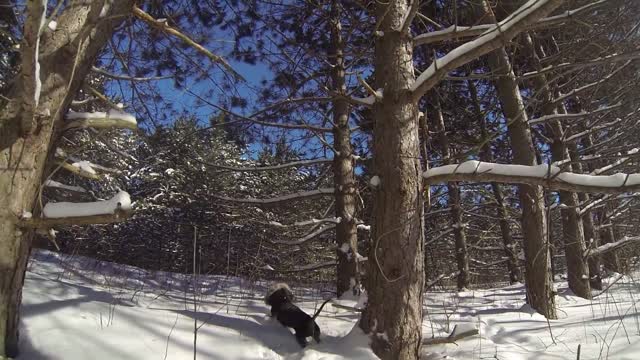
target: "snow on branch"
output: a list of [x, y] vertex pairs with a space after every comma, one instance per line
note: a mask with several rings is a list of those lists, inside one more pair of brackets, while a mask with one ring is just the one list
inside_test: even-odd
[[72, 164], [65, 161], [57, 161], [56, 163], [67, 171], [71, 172], [76, 175], [93, 180], [100, 180], [101, 178], [95, 171], [91, 166], [89, 162], [86, 161], [82, 162], [76, 162]]
[[435, 59], [429, 67], [419, 76], [411, 87], [415, 99], [420, 99], [427, 91], [433, 87], [450, 71], [476, 59], [481, 56], [501, 47], [537, 20], [545, 16], [562, 4], [563, 0], [529, 0], [512, 14], [475, 39], [456, 48], [439, 59]]
[[149, 24], [155, 28], [167, 33], [175, 36], [182, 40], [185, 43], [199, 52], [205, 55], [215, 63], [219, 64], [221, 66], [228, 72], [232, 74], [237, 80], [246, 80], [230, 66], [228, 62], [221, 57], [214, 54], [198, 43], [193, 40], [189, 37], [178, 30], [168, 25], [166, 21], [157, 20], [136, 6], [133, 6], [133, 12], [134, 16]]
[[129, 194], [123, 191], [121, 191], [112, 198], [108, 200], [94, 202], [80, 203], [62, 202], [52, 203], [50, 202], [45, 205], [43, 209], [43, 214], [45, 218], [59, 218], [84, 217], [98, 215], [113, 215], [119, 210], [124, 212], [131, 210], [131, 200]]
[[41, 36], [46, 20], [46, 16], [47, 0], [27, 1], [26, 17], [23, 34], [22, 58], [21, 75], [20, 83], [22, 85], [24, 96], [23, 95], [24, 110], [21, 121], [21, 129], [24, 134], [29, 133], [34, 127], [36, 110], [39, 104], [41, 89], [41, 79], [39, 57]]
[[591, 111], [587, 112], [583, 111], [578, 113], [554, 114], [542, 116], [538, 118], [531, 119], [527, 122], [531, 125], [542, 123], [553, 120], [562, 120], [580, 118], [590, 116], [599, 113], [604, 112], [618, 108], [622, 106], [622, 103], [617, 103], [619, 104], [604, 107]]
[[640, 51], [637, 50], [626, 53], [613, 54], [597, 58], [582, 62], [568, 62], [555, 65], [551, 65], [542, 69], [535, 71], [525, 73], [519, 76], [517, 80], [523, 80], [535, 77], [554, 71], [558, 71], [568, 69], [576, 69], [608, 63], [635, 59], [640, 58]]
[[83, 216], [76, 216], [56, 218], [41, 218], [21, 219], [19, 226], [25, 228], [48, 229], [57, 226], [82, 225], [109, 224], [123, 222], [129, 218], [132, 212], [119, 209], [116, 209], [113, 214], [106, 214]]
[[616, 250], [620, 249], [629, 245], [636, 244], [640, 243], [640, 236], [633, 237], [629, 237], [625, 236], [624, 238], [615, 242], [602, 245], [594, 249], [586, 249], [584, 256], [587, 257], [596, 256], [600, 256], [610, 252]]
[[552, 104], [557, 104], [562, 102], [567, 99], [585, 91], [596, 87], [612, 78], [616, 74], [625, 68], [634, 61], [630, 60], [625, 63], [617, 68], [608, 75], [601, 79], [592, 83], [573, 89], [569, 92], [565, 94], [562, 94], [556, 98], [552, 100]]
[[279, 170], [292, 167], [301, 167], [333, 162], [333, 159], [326, 159], [318, 159], [295, 161], [287, 163], [280, 164], [267, 166], [260, 166], [238, 167], [229, 166], [216, 164], [212, 163], [205, 163], [205, 165], [226, 170], [240, 172], [255, 172], [266, 171]]
[[275, 221], [271, 221], [267, 224], [274, 226], [279, 227], [301, 227], [311, 225], [321, 224], [326, 223], [330, 223], [337, 224], [341, 222], [341, 218], [331, 217], [332, 218], [315, 219], [315, 218], [308, 220], [304, 221], [296, 222], [292, 224], [283, 224], [279, 222]]
[[[450, 40], [455, 40], [482, 35], [485, 31], [493, 29], [495, 25], [491, 24], [480, 24], [482, 25], [464, 26], [452, 25], [445, 29], [431, 32], [419, 35], [414, 38], [414, 45], [417, 46]], [[606, 4], [613, 0], [601, 0], [583, 6], [573, 10], [569, 10], [561, 14], [541, 19], [529, 25], [525, 30], [531, 30], [564, 24], [568, 20], [582, 13]]]
[[[278, 272], [294, 272], [311, 271], [331, 267], [337, 266], [337, 261], [327, 261], [325, 262], [317, 263], [299, 266], [297, 266], [290, 270], [281, 270]], [[363, 262], [368, 260], [368, 257], [358, 257], [357, 260], [359, 262]]]
[[93, 112], [89, 113], [69, 111], [65, 117], [69, 122], [66, 124], [65, 129], [80, 128], [85, 128], [89, 127], [96, 128], [127, 128], [133, 130], [137, 130], [137, 121], [134, 115], [117, 110], [112, 109], [107, 112]]
[[83, 188], [78, 186], [74, 186], [68, 185], [52, 180], [46, 180], [44, 184], [47, 187], [60, 189], [70, 191], [82, 193], [87, 193], [86, 189]]
[[335, 229], [336, 225], [328, 225], [322, 227], [311, 233], [299, 239], [294, 240], [290, 241], [284, 240], [267, 240], [273, 244], [292, 245], [301, 245], [312, 240], [329, 231]]
[[215, 196], [215, 198], [225, 201], [241, 203], [268, 205], [291, 201], [312, 198], [334, 194], [334, 188], [321, 188], [316, 190], [296, 192], [291, 194], [283, 195], [278, 197], [261, 199], [255, 198], [233, 198], [221, 196]]
[[606, 176], [599, 176], [562, 172], [559, 167], [552, 165], [538, 165], [534, 166], [498, 164], [482, 162], [472, 160], [463, 163], [443, 166], [430, 169], [424, 172], [423, 175], [428, 184], [432, 184], [455, 181], [490, 182], [499, 182], [542, 186], [551, 190], [562, 190], [574, 192], [607, 193], [616, 193], [631, 192], [640, 190], [640, 174], [626, 174], [622, 173]]

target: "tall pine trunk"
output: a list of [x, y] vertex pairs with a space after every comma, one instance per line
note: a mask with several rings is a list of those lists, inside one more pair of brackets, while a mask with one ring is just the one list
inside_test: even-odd
[[[337, 295], [340, 296], [349, 290], [357, 292], [360, 282], [357, 245], [356, 195], [357, 189], [354, 176], [353, 153], [349, 123], [350, 110], [348, 101], [343, 97], [338, 97], [333, 100], [333, 117], [334, 125], [333, 132], [335, 153], [333, 164], [334, 176], [336, 217], [342, 220], [336, 225], [337, 255], [337, 267], [336, 271], [337, 285]], [[329, 57], [332, 67], [331, 75], [333, 89], [337, 94], [346, 95], [344, 59], [344, 43], [341, 32], [341, 3], [335, 0], [332, 3], [330, 24], [331, 42]]]
[[378, 88], [383, 88], [383, 98], [374, 104], [374, 158], [376, 174], [381, 180], [374, 192], [374, 224], [369, 255], [367, 279], [368, 303], [360, 323], [364, 330], [370, 334], [374, 352], [382, 359], [418, 359], [421, 340], [422, 308], [424, 283], [423, 258], [424, 247], [422, 186], [418, 129], [419, 118], [417, 105], [412, 99], [410, 87], [415, 80], [412, 55], [413, 42], [410, 35], [401, 31], [403, 21], [410, 5], [410, 1], [377, 2], [376, 11], [380, 33], [375, 42], [375, 81]]
[[[12, 92], [11, 98], [0, 119], [0, 356], [16, 356], [18, 352], [18, 336], [19, 310], [26, 266], [34, 231], [18, 228], [18, 215], [25, 211], [36, 211], [36, 197], [41, 184], [47, 158], [66, 109], [88, 74], [95, 58], [111, 36], [115, 28], [131, 10], [133, 1], [114, 2], [107, 10], [106, 17], [100, 18], [103, 2], [88, 2], [77, 0], [67, 5], [57, 21], [57, 31], [43, 32], [39, 47], [40, 77], [42, 81], [41, 91], [36, 108], [29, 82], [34, 80], [34, 67], [22, 66], [21, 81]], [[25, 41], [22, 45], [23, 52], [35, 47], [32, 36], [25, 34]], [[27, 23], [34, 21], [33, 5], [29, 2]]]
[[[518, 192], [522, 213], [521, 223], [524, 241], [524, 249], [526, 266], [525, 277], [528, 303], [537, 311], [549, 319], [553, 319], [557, 317], [556, 313], [551, 268], [543, 189], [539, 186], [519, 185]], [[495, 84], [505, 117], [508, 124], [508, 133], [513, 153], [513, 160], [515, 164], [526, 165], [537, 165], [536, 154], [528, 123], [528, 119], [518, 84], [507, 53], [503, 47], [488, 54], [489, 67], [494, 74], [503, 74], [495, 80]], [[483, 21], [495, 23], [495, 18], [487, 2], [483, 1], [478, 15]]]

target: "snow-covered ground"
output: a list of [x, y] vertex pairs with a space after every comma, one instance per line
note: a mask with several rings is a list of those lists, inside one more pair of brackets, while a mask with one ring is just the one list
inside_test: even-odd
[[[201, 276], [198, 281], [197, 310], [195, 312], [191, 279], [183, 275], [146, 271], [133, 267], [42, 251], [34, 252], [25, 283], [22, 313], [21, 360], [60, 359], [70, 360], [99, 359], [193, 359], [194, 326], [198, 328], [196, 344], [198, 359], [371, 359], [375, 357], [369, 349], [366, 336], [355, 326], [358, 315], [352, 311], [327, 305], [317, 320], [323, 332], [323, 342], [301, 349], [288, 331], [268, 316], [262, 297], [267, 284], [222, 276]], [[439, 292], [427, 294], [423, 337], [446, 336], [457, 325], [478, 327], [480, 334], [449, 344], [424, 347], [423, 359], [575, 359], [580, 345], [580, 359], [640, 359], [640, 320], [636, 300], [640, 298], [640, 286], [630, 277], [622, 277], [606, 292], [589, 301], [576, 298], [566, 290], [566, 284], [559, 283], [558, 301], [560, 319], [548, 322], [541, 316], [530, 311], [524, 303], [524, 291], [522, 285], [457, 293]], [[321, 302], [323, 294], [319, 290], [295, 288], [303, 309], [311, 314]], [[356, 300], [343, 300], [341, 304], [354, 307]], [[616, 277], [607, 280], [612, 284]]]

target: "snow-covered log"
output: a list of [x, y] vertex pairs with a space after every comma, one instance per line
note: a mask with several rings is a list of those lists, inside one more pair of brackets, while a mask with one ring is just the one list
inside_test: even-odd
[[106, 112], [93, 112], [89, 113], [69, 111], [65, 117], [68, 122], [65, 127], [65, 129], [79, 128], [86, 128], [88, 127], [105, 129], [106, 128], [127, 128], [133, 130], [137, 130], [137, 121], [134, 115], [113, 109]]
[[607, 193], [615, 193], [632, 192], [640, 190], [640, 174], [626, 174], [622, 173], [606, 176], [599, 176], [562, 172], [559, 167], [552, 165], [539, 165], [533, 166], [489, 163], [472, 160], [463, 163], [443, 166], [430, 169], [424, 172], [423, 175], [428, 184], [434, 184], [455, 181], [490, 182], [500, 182], [504, 183], [538, 185], [551, 190], [564, 190], [574, 192]]

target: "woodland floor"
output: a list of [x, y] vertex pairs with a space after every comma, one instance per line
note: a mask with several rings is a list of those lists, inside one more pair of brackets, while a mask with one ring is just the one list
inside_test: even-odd
[[[267, 315], [269, 309], [261, 300], [267, 283], [222, 276], [200, 276], [198, 280], [197, 311], [194, 311], [193, 281], [189, 277], [177, 274], [145, 271], [134, 267], [36, 250], [32, 257], [24, 286], [20, 360], [62, 359], [66, 360], [103, 359], [194, 359], [194, 326], [197, 327], [196, 355], [198, 359], [375, 359], [367, 345], [367, 337], [355, 326], [358, 316], [355, 312], [327, 305], [317, 321], [323, 332], [323, 342], [301, 349], [288, 331]], [[572, 295], [563, 282], [558, 282], [559, 319], [548, 322], [525, 305], [523, 285], [518, 285], [482, 290], [428, 292], [425, 303], [424, 337], [445, 336], [457, 325], [476, 326], [480, 333], [452, 344], [424, 347], [422, 359], [577, 359], [580, 345], [580, 359], [640, 359], [640, 285], [633, 276], [612, 276], [605, 281], [612, 286], [605, 293], [594, 292], [594, 300], [583, 300]], [[302, 308], [312, 314], [325, 295], [320, 288], [295, 288]], [[356, 306], [356, 298], [338, 301], [341, 305]]]

